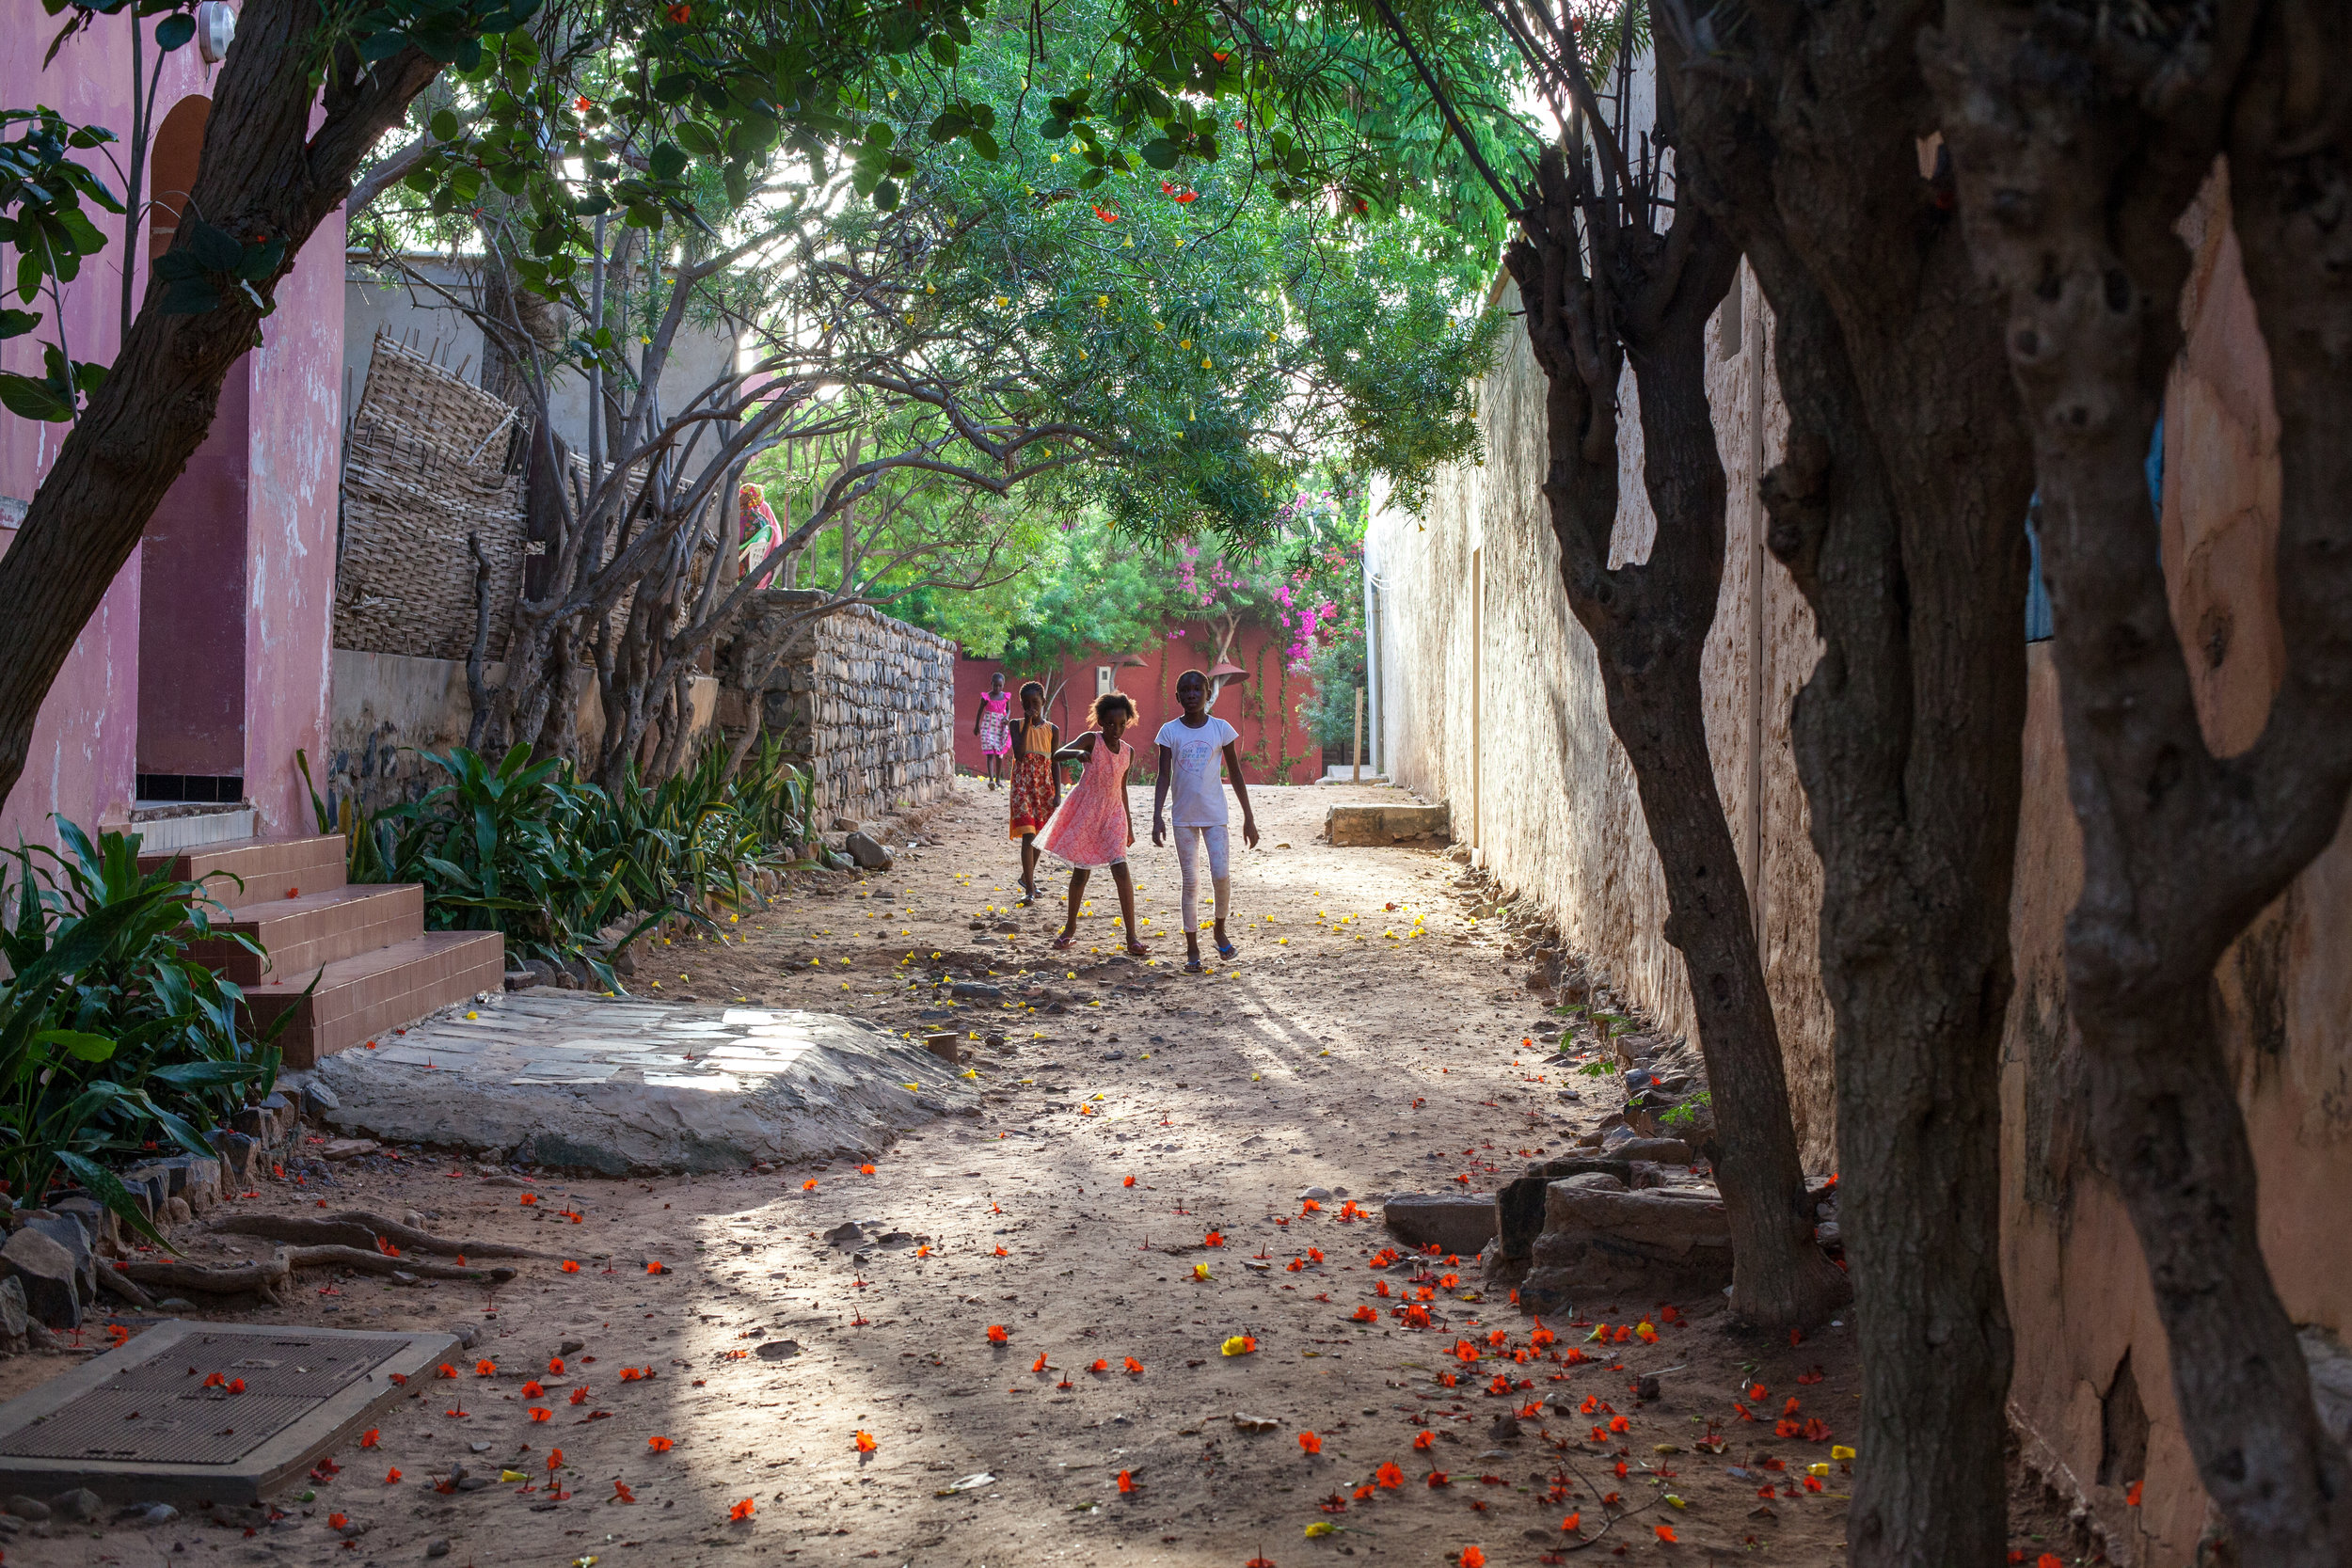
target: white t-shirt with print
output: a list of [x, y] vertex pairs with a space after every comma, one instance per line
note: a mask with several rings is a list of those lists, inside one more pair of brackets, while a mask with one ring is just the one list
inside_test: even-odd
[[1219, 765], [1222, 749], [1239, 736], [1236, 728], [1212, 713], [1199, 728], [1188, 727], [1180, 718], [1163, 724], [1154, 740], [1170, 751], [1172, 761], [1170, 793], [1171, 821], [1177, 827], [1224, 826], [1228, 821], [1226, 792]]

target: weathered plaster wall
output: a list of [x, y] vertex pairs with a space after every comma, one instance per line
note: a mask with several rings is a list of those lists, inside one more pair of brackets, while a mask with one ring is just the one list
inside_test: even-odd
[[[77, 641], [42, 707], [24, 776], [0, 810], [0, 843], [55, 840], [48, 815], [55, 811], [85, 823], [127, 820], [134, 782], [137, 705], [141, 562], [135, 551]], [[62, 24], [33, 0], [6, 0], [11, 24], [0, 29], [0, 92], [11, 105], [49, 104], [76, 122], [101, 124], [124, 135], [129, 129], [130, 24], [120, 16], [103, 17], [63, 47], [44, 70], [42, 57]], [[110, 363], [119, 347], [121, 268], [128, 263], [145, 275], [144, 246], [123, 245], [123, 219], [85, 204], [85, 212], [110, 241], [65, 291], [64, 325], [74, 358]], [[0, 497], [29, 500], [69, 429], [0, 413]], [[167, 57], [157, 92], [158, 113], [189, 93], [204, 92], [209, 74], [190, 47]], [[0, 369], [40, 374], [41, 341], [56, 339], [57, 313], [44, 297], [42, 327], [0, 345]], [[13, 541], [15, 516], [0, 517], [0, 553]], [[110, 187], [118, 183], [110, 166], [103, 167]]]
[[[1579, 947], [1672, 1028], [1688, 1027], [1683, 971], [1658, 936], [1666, 911], [1626, 763], [1608, 731], [1592, 649], [1565, 612], [1539, 495], [1541, 377], [1517, 337], [1482, 391], [1487, 462], [1448, 474], [1423, 518], [1382, 511], [1367, 545], [1383, 608], [1375, 671], [1391, 776], [1431, 799], [1446, 799], [1507, 884], [1534, 892]], [[2213, 1520], [2185, 1441], [2145, 1262], [2115, 1189], [2084, 1147], [2085, 1069], [2067, 1007], [2064, 920], [2080, 889], [2082, 847], [2066, 789], [2057, 674], [2046, 645], [2032, 649], [2011, 932], [2016, 969], [2003, 1066], [2004, 1272], [2017, 1354], [2010, 1406], [2031, 1463], [2086, 1501], [2136, 1568], [2189, 1568]], [[1722, 346], [1710, 389], [1734, 499], [1723, 606], [1707, 651], [1710, 744], [1746, 868], [1761, 861], [1762, 941], [1808, 1164], [1834, 1161], [1830, 1017], [1817, 979], [1820, 879], [1789, 741], [1789, 701], [1819, 656], [1809, 615], [1787, 576], [1756, 551], [1754, 478], [1785, 439], [1783, 410], [1756, 374], [1770, 332], [1750, 282], [1741, 291], [1745, 347]], [[2185, 304], [2185, 345], [2168, 387], [2160, 544], [2207, 744], [2221, 755], [2245, 751], [2261, 735], [2286, 663], [2275, 606], [2280, 472], [2270, 370], [2223, 212], [2227, 186], [2217, 178], [2181, 230], [2196, 259]], [[2352, 1250], [2332, 1244], [2352, 1175], [2352, 832], [2344, 832], [2225, 956], [2215, 981], [2260, 1178], [2260, 1241], [2278, 1290], [2296, 1323], [2340, 1341], [2352, 1328]], [[1630, 501], [1616, 532], [1620, 557], [1643, 547], [1649, 519]], [[2127, 1438], [2134, 1400], [2146, 1418], [2144, 1458]], [[1483, 581], [1483, 627], [1472, 648], [1472, 597]], [[2139, 1508], [2123, 1501], [2132, 1481], [2144, 1482]]]
[[278, 289], [278, 310], [264, 325], [263, 343], [249, 356], [251, 386], [246, 657], [246, 787], [264, 833], [303, 832], [311, 818], [294, 758], [298, 747], [316, 758], [326, 752], [331, 701], [330, 649], [340, 477], [344, 221], [340, 210], [320, 225]]
[[[445, 772], [423, 759], [421, 752], [443, 752], [467, 741], [472, 709], [462, 661], [339, 649], [329, 655], [334, 697], [326, 743], [310, 749], [313, 779], [332, 800], [351, 799], [365, 807], [381, 807], [414, 799], [448, 778]], [[690, 681], [690, 724], [697, 738], [712, 724], [719, 695], [719, 681], [699, 675]], [[599, 700], [593, 687], [583, 695], [579, 721], [584, 746], [593, 749], [603, 733]], [[505, 665], [494, 661], [485, 666], [485, 679], [494, 689], [505, 677]]]
[[[2018, 974], [2004, 1065], [2004, 1266], [2017, 1341], [2011, 1407], [2028, 1434], [2028, 1456], [2086, 1499], [2138, 1568], [2187, 1568], [2212, 1518], [2183, 1434], [2145, 1262], [2117, 1192], [2085, 1148], [2083, 1065], [2066, 1004], [2062, 926], [2081, 883], [2081, 841], [2067, 799], [2056, 670], [2035, 648], [2012, 933]], [[2207, 745], [2223, 755], [2245, 751], [2261, 734], [2286, 661], [2275, 607], [2280, 468], [2270, 372], [2232, 233], [2212, 215], [2225, 210], [2227, 185], [2217, 178], [2182, 227], [2197, 259], [2185, 302], [2185, 346], [2168, 385], [2161, 537], [2175, 625], [2186, 648]], [[2260, 1238], [2273, 1279], [2294, 1322], [2339, 1337], [2352, 1329], [2352, 1251], [2327, 1243], [2342, 1229], [2343, 1194], [2352, 1188], [2352, 832], [2339, 836], [2226, 955], [2215, 976], [2260, 1181]], [[2149, 1424], [2144, 1466], [2115, 1463], [2106, 1413], [2121, 1382], [2134, 1386]], [[2145, 1481], [2140, 1508], [2123, 1501], [2132, 1481]]]
[[[1448, 470], [1422, 516], [1383, 508], [1368, 531], [1367, 557], [1383, 609], [1375, 651], [1383, 760], [1396, 784], [1453, 805], [1456, 838], [1476, 844], [1505, 886], [1532, 893], [1575, 948], [1605, 967], [1613, 982], [1671, 1031], [1692, 1027], [1686, 970], [1661, 935], [1667, 911], [1663, 884], [1627, 758], [1609, 728], [1597, 657], [1560, 589], [1558, 548], [1543, 500], [1543, 380], [1523, 333], [1514, 332], [1481, 390], [1485, 463]], [[1819, 984], [1814, 935], [1820, 877], [1787, 746], [1788, 699], [1819, 657], [1809, 613], [1787, 576], [1760, 548], [1756, 477], [1776, 459], [1786, 422], [1766, 372], [1769, 324], [1754, 280], [1743, 272], [1737, 297], [1717, 313], [1708, 386], [1731, 495], [1724, 581], [1706, 650], [1707, 719], [1718, 785], [1756, 906], [1805, 1160], [1826, 1170], [1836, 1148], [1830, 1019]], [[1612, 548], [1614, 561], [1646, 560], [1656, 525], [1644, 493], [1634, 387], [1629, 372], [1621, 389], [1620, 512]]]

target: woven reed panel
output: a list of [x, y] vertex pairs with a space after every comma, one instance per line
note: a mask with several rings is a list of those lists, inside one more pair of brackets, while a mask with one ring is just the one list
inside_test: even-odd
[[469, 535], [478, 535], [491, 568], [492, 624], [487, 657], [502, 657], [519, 593], [525, 553], [524, 472], [507, 467], [520, 417], [514, 407], [379, 333], [348, 438], [342, 474], [342, 530], [335, 612], [335, 645], [356, 651], [455, 659], [468, 657], [477, 618]]

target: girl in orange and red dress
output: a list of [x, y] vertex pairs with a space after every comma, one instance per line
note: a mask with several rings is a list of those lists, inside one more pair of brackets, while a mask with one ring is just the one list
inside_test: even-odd
[[1020, 842], [1023, 904], [1032, 904], [1036, 897], [1035, 872], [1040, 853], [1036, 841], [1060, 802], [1059, 777], [1053, 754], [1059, 749], [1058, 728], [1044, 718], [1044, 688], [1034, 680], [1024, 685], [1019, 693], [1024, 716], [1014, 727], [1009, 837]]
[[1066, 950], [1075, 942], [1083, 894], [1092, 870], [1107, 867], [1115, 880], [1127, 938], [1125, 952], [1137, 958], [1150, 953], [1137, 938], [1134, 884], [1125, 857], [1134, 836], [1125, 786], [1134, 751], [1120, 738], [1136, 718], [1135, 703], [1125, 693], [1114, 690], [1098, 696], [1091, 709], [1096, 728], [1053, 754], [1055, 761], [1084, 761], [1085, 768], [1080, 780], [1056, 810], [1040, 836], [1041, 850], [1072, 865], [1065, 928], [1052, 945]]

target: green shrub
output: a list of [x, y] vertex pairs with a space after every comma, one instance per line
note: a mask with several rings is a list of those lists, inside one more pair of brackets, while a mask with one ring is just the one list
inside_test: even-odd
[[[356, 810], [348, 800], [333, 810], [310, 788], [320, 832], [344, 834], [351, 882], [420, 882], [425, 890], [427, 925], [433, 928], [502, 932], [510, 954], [556, 963], [583, 962], [609, 990], [623, 990], [605, 960], [599, 934], [617, 922], [629, 922], [626, 942], [674, 912], [710, 927], [709, 909], [748, 904], [745, 876], [755, 862], [793, 849], [806, 838], [807, 779], [770, 741], [745, 776], [728, 779], [725, 752], [713, 746], [693, 768], [648, 787], [631, 768], [616, 796], [579, 778], [566, 761], [532, 762], [519, 745], [495, 764], [464, 747], [421, 755], [450, 778], [415, 801], [373, 812]], [[308, 758], [296, 755], [308, 784]]]
[[[1325, 753], [1326, 766], [1345, 766], [1354, 752], [1357, 690], [1364, 685], [1366, 665], [1360, 629], [1348, 631], [1312, 656], [1308, 666], [1313, 691], [1300, 705], [1302, 726]], [[1367, 763], [1372, 750], [1369, 734], [1364, 741]]]
[[155, 1235], [102, 1161], [134, 1158], [167, 1139], [196, 1154], [213, 1153], [204, 1133], [248, 1098], [270, 1090], [279, 1064], [275, 1027], [257, 1037], [240, 1026], [241, 988], [183, 955], [187, 938], [209, 936], [218, 904], [200, 884], [137, 869], [139, 837], [105, 832], [94, 844], [80, 827], [59, 819], [63, 855], [38, 846], [0, 853], [0, 954], [8, 976], [0, 986], [0, 1171], [18, 1196], [37, 1200], [62, 1171], [142, 1232]]

